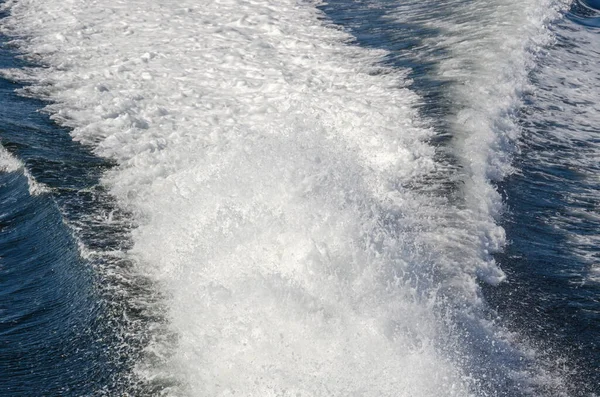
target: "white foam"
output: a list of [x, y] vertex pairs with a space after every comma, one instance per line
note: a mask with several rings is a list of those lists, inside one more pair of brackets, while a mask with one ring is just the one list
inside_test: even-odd
[[495, 228], [492, 221], [487, 227], [485, 223], [498, 218], [503, 210], [503, 204], [500, 196], [491, 182], [499, 181], [514, 171], [510, 163], [520, 132], [513, 113], [521, 104], [521, 92], [529, 88], [528, 75], [535, 63], [536, 53], [553, 39], [546, 26], [570, 2], [549, 0], [540, 1], [504, 0], [493, 1], [480, 0], [468, 2], [456, 1], [439, 5], [437, 1], [404, 2], [393, 15], [401, 22], [415, 24], [434, 30], [422, 44], [427, 61], [434, 63], [434, 74], [438, 81], [447, 82], [446, 100], [453, 105], [446, 117], [452, 139], [451, 150], [454, 157], [458, 159], [463, 170], [462, 179], [463, 193], [467, 209], [471, 211], [470, 222], [482, 225], [484, 245], [491, 245], [493, 252], [504, 244], [503, 232]]
[[49, 187], [42, 183], [37, 181], [30, 173], [21, 161], [9, 153], [5, 148], [0, 145], [0, 172], [22, 172], [27, 179], [30, 195], [38, 195], [48, 193], [52, 190]]
[[[3, 31], [19, 36], [21, 49], [47, 66], [28, 71], [27, 78], [36, 82], [26, 92], [53, 100], [47, 109], [56, 121], [73, 129], [73, 138], [95, 146], [97, 154], [116, 159], [120, 165], [103, 178], [120, 203], [133, 211], [140, 226], [134, 233], [135, 245], [131, 252], [142, 272], [153, 277], [169, 296], [170, 328], [179, 337], [172, 350], [148, 346], [149, 361], [140, 364], [139, 372], [148, 379], [176, 378], [171, 395], [248, 395], [474, 396], [483, 379], [472, 379], [472, 349], [452, 324], [453, 315], [472, 320], [481, 344], [506, 343], [493, 323], [484, 322], [477, 278], [496, 284], [505, 277], [490, 255], [503, 246], [504, 232], [494, 223], [501, 203], [488, 180], [507, 169], [491, 125], [511, 106], [514, 96], [501, 103], [487, 91], [474, 98], [483, 106], [477, 111], [458, 115], [467, 127], [457, 146], [467, 168], [464, 206], [451, 205], [445, 198], [409, 189], [445, 167], [434, 160], [434, 148], [426, 142], [433, 134], [416, 116], [420, 99], [406, 87], [405, 72], [377, 67], [385, 53], [349, 46], [347, 34], [323, 26], [313, 4], [290, 1], [221, 0], [202, 4], [189, 0], [175, 4], [156, 1], [107, 1], [52, 2], [37, 0], [7, 1], [12, 16], [3, 22]], [[492, 69], [488, 75], [474, 75], [469, 93], [501, 69]], [[500, 45], [474, 36], [478, 51], [486, 45]], [[462, 50], [459, 41], [445, 44]], [[454, 57], [466, 61], [470, 52]], [[500, 53], [512, 59], [512, 50]], [[468, 97], [457, 88], [456, 97]], [[470, 134], [481, 127], [483, 135]]]
[[0, 145], [0, 172], [15, 172], [23, 168], [23, 164], [16, 158], [9, 153], [5, 148]]

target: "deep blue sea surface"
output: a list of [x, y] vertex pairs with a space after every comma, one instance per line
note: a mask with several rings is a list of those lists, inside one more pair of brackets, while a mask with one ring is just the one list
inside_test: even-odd
[[[91, 249], [114, 250], [126, 249], [129, 242], [127, 224], [119, 222], [117, 227], [109, 228], [94, 221], [94, 217], [111, 211], [117, 221], [122, 216], [98, 183], [101, 174], [112, 166], [110, 162], [93, 155], [90, 150], [72, 140], [67, 129], [59, 127], [40, 111], [45, 104], [38, 100], [17, 95], [18, 84], [2, 79], [0, 83], [1, 125], [0, 141], [3, 147], [23, 162], [29, 174], [45, 187], [33, 193], [24, 171], [0, 172], [0, 396], [52, 396], [123, 395], [136, 381], [129, 372], [137, 357], [135, 351], [141, 342], [133, 336], [135, 327], [142, 327], [145, 319], [140, 314], [140, 308], [115, 292], [117, 284], [124, 282], [98, 270], [116, 267], [125, 269], [130, 265], [121, 259], [84, 256], [80, 250], [82, 243]], [[8, 43], [6, 37], [1, 37], [0, 63], [1, 67], [24, 67], [28, 65]], [[144, 281], [128, 286], [131, 297], [144, 292]]]
[[[160, 289], [149, 280], [130, 270], [132, 264], [121, 253], [131, 249], [131, 231], [137, 226], [130, 212], [120, 208], [99, 180], [116, 163], [95, 155], [92, 148], [73, 141], [69, 129], [56, 124], [42, 110], [46, 102], [19, 94], [22, 84], [0, 78], [0, 144], [25, 166], [9, 172], [0, 169], [0, 396], [159, 396], [170, 385], [162, 381], [155, 384], [139, 378], [134, 369], [151, 337], [147, 328], [169, 321], [156, 310], [148, 312], [145, 305], [162, 300]], [[489, 316], [537, 352], [540, 360], [564, 377], [570, 397], [600, 396], [600, 106], [600, 2], [577, 0], [548, 27], [555, 39], [543, 44], [527, 74], [528, 87], [519, 92], [520, 104], [505, 115], [517, 124], [521, 132], [511, 152], [513, 173], [494, 183], [506, 206], [498, 222], [505, 229], [508, 245], [493, 257], [508, 277], [500, 285], [481, 284]], [[450, 121], [460, 107], [452, 80], [434, 72], [454, 54], [442, 44], [441, 29], [436, 29], [436, 21], [445, 21], [449, 6], [437, 6], [437, 2], [332, 0], [319, 6], [324, 23], [336, 25], [352, 35], [355, 46], [386, 50], [385, 66], [406, 70], [411, 89], [422, 98], [417, 111], [437, 133], [431, 138], [440, 162], [448, 166], [435, 176], [438, 194], [459, 202], [461, 164], [449, 150], [456, 132]], [[554, 390], [530, 389], [481, 378], [481, 396], [556, 395]], [[32, 65], [19, 56], [19, 48], [9, 44], [10, 38], [0, 36], [0, 68], [24, 68]], [[102, 221], [108, 213], [114, 221], [109, 225]], [[406, 12], [407, 18], [390, 18]], [[33, 179], [42, 187], [31, 188]], [[454, 0], [463, 6], [470, 1]]]

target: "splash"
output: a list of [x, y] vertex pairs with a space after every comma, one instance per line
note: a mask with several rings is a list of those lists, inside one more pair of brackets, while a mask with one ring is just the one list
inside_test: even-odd
[[458, 112], [455, 121], [455, 151], [463, 166], [464, 197], [460, 204], [430, 189], [421, 189], [449, 166], [436, 160], [436, 149], [430, 142], [436, 132], [417, 114], [421, 99], [410, 89], [406, 71], [381, 66], [386, 53], [352, 46], [350, 35], [326, 25], [312, 2], [220, 0], [201, 5], [185, 0], [174, 5], [156, 1], [106, 1], [56, 2], [24, 0], [6, 2], [12, 14], [2, 25], [26, 55], [46, 66], [26, 71], [31, 84], [22, 93], [52, 100], [46, 109], [55, 121], [72, 129], [73, 138], [93, 147], [98, 155], [115, 159], [120, 165], [106, 174], [103, 183], [135, 218], [134, 247], [126, 254], [136, 261], [139, 272], [152, 278], [167, 296], [168, 327], [176, 339], [147, 345], [147, 359], [138, 365], [138, 373], [169, 395], [326, 396], [470, 396], [512, 382], [520, 389], [538, 381], [528, 367], [536, 353], [517, 348], [514, 338], [487, 318], [477, 280], [496, 284], [505, 278], [491, 256], [504, 245], [504, 231], [494, 223], [502, 204], [489, 179], [503, 176], [508, 165], [494, 123], [501, 123], [515, 98], [516, 86], [497, 85], [498, 95], [492, 95], [483, 83], [493, 75], [504, 77], [521, 67], [517, 86], [525, 77], [521, 43], [500, 54], [514, 60], [515, 68], [490, 69], [489, 74], [470, 73], [466, 92], [452, 71], [487, 46], [503, 45], [495, 30], [487, 36], [472, 33], [475, 50], [464, 48], [456, 32], [443, 44], [458, 53], [439, 65], [441, 73], [458, 81], [452, 97], [480, 108]]

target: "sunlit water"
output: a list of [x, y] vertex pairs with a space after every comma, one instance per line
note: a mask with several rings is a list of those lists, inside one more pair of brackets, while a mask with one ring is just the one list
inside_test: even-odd
[[588, 396], [598, 394], [599, 275], [598, 144], [597, 4], [513, 0], [432, 2], [312, 2], [222, 1], [200, 5], [188, 0], [173, 5], [150, 1], [108, 2], [56, 2], [24, 0], [5, 2], [2, 94], [1, 211], [0, 392], [7, 395], [338, 396]]

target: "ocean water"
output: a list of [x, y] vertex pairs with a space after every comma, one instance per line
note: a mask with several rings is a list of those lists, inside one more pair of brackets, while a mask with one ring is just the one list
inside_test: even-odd
[[600, 384], [600, 3], [590, 0], [309, 1], [223, 0], [208, 2], [7, 0], [2, 4], [0, 70], [0, 396], [599, 396]]

